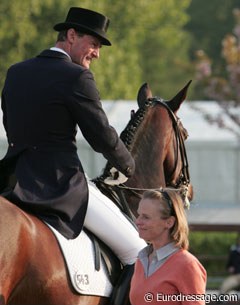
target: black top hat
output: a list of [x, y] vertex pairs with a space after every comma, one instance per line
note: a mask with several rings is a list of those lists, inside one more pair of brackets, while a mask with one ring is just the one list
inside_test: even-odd
[[56, 24], [54, 27], [54, 30], [61, 31], [66, 29], [73, 28], [78, 31], [95, 36], [100, 39], [102, 44], [110, 46], [111, 42], [107, 39], [106, 34], [109, 24], [110, 20], [105, 16], [101, 14], [94, 11], [82, 8], [72, 7], [69, 11], [65, 22]]

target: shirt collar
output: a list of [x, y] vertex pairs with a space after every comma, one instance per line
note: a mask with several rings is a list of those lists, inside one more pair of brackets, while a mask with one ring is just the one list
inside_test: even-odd
[[[156, 252], [155, 257], [156, 257], [158, 261], [162, 260], [167, 257], [174, 253], [175, 252], [179, 250], [178, 246], [177, 248], [174, 242], [171, 242], [166, 245], [156, 250]], [[144, 259], [144, 258], [149, 256], [149, 252], [151, 245], [148, 246], [142, 249], [139, 253], [139, 257], [140, 259]]]
[[71, 61], [71, 58], [68, 53], [63, 50], [63, 49], [56, 47], [51, 47], [50, 50], [60, 52], [68, 56]]

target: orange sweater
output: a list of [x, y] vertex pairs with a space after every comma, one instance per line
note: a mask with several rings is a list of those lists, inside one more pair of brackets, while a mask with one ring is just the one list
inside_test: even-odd
[[194, 255], [185, 250], [180, 250], [169, 257], [165, 263], [149, 277], [145, 277], [143, 267], [141, 262], [139, 259], [136, 261], [135, 268], [131, 283], [130, 296], [131, 305], [143, 305], [147, 304], [156, 305], [205, 305], [204, 297], [206, 286], [206, 272], [204, 268]]

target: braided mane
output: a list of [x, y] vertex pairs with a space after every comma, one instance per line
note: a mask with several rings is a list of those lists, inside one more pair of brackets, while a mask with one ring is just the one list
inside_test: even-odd
[[[130, 120], [124, 130], [121, 132], [120, 137], [123, 142], [127, 148], [130, 152], [132, 151], [133, 141], [135, 137], [135, 135], [145, 116], [147, 112], [153, 105], [154, 99], [147, 99], [144, 104], [144, 105], [139, 108], [132, 116]], [[112, 165], [108, 162], [107, 162], [102, 175], [96, 179], [104, 180], [104, 179], [109, 176], [109, 172], [112, 167]]]
[[153, 104], [151, 100], [146, 100], [145, 104], [137, 110], [137, 111], [132, 117], [123, 131], [121, 132], [120, 137], [121, 139], [124, 143], [127, 148], [131, 153], [132, 149], [132, 146], [135, 135], [145, 116], [145, 115], [149, 109]]

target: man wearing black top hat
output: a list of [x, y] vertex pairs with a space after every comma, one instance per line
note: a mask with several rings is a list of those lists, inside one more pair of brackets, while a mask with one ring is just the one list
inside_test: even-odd
[[[102, 45], [111, 45], [106, 35], [109, 23], [109, 19], [101, 14], [87, 9], [73, 7], [69, 11], [65, 22], [55, 25], [54, 29], [59, 32], [55, 47], [44, 51], [34, 58], [15, 64], [9, 68], [2, 94], [3, 121], [9, 144], [7, 154], [0, 163], [0, 190], [4, 196], [25, 210], [37, 215], [43, 220], [47, 222], [69, 239], [75, 238], [80, 232], [84, 224], [97, 233], [100, 226], [107, 228], [103, 234], [109, 235], [116, 223], [108, 214], [105, 204], [109, 199], [101, 194], [98, 202], [97, 190], [87, 183], [82, 166], [77, 154], [76, 138], [77, 126], [94, 150], [101, 153], [113, 165], [113, 170], [119, 173], [117, 182], [112, 177], [106, 178], [106, 183], [113, 184], [118, 184], [123, 182], [134, 173], [134, 161], [113, 127], [110, 126], [102, 107], [94, 79], [89, 67], [93, 59], [97, 59]], [[139, 250], [145, 246], [133, 227], [121, 214], [119, 210], [114, 207], [116, 222], [123, 217], [122, 222], [118, 226], [119, 234], [129, 239], [121, 241], [121, 237], [112, 235], [114, 241], [118, 240], [118, 245], [112, 245], [107, 236], [106, 241], [124, 263], [129, 264], [133, 263]], [[95, 205], [98, 211], [103, 211], [101, 217], [97, 219], [99, 214], [95, 214]], [[87, 209], [91, 212], [89, 216], [85, 218]]]

